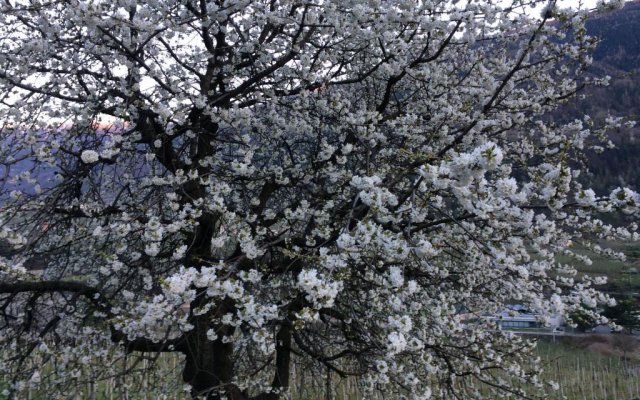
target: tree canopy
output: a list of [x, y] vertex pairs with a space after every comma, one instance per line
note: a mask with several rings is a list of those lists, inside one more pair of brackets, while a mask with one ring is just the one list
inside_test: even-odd
[[640, 328], [640, 312], [637, 301], [632, 297], [625, 297], [617, 300], [615, 305], [607, 307], [601, 314], [622, 328], [626, 329], [631, 334], [636, 329]]
[[[574, 278], [573, 266], [556, 263], [556, 254], [569, 254], [579, 263], [591, 262], [565, 245], [572, 240], [598, 253], [623, 256], [596, 244], [601, 240], [639, 240], [636, 222], [615, 227], [601, 220], [604, 213], [619, 213], [638, 218], [640, 197], [628, 187], [601, 194], [579, 184], [575, 161], [584, 150], [606, 144], [606, 129], [625, 124], [618, 118], [559, 121], [548, 113], [586, 86], [608, 81], [584, 76], [595, 41], [584, 33], [585, 10], [561, 10], [553, 1], [537, 12], [538, 2], [375, 0], [306, 1], [274, 0], [33, 1], [9, 0], [0, 4], [0, 238], [14, 247], [0, 262], [0, 372], [13, 380], [6, 392], [18, 396], [32, 385], [48, 385], [51, 397], [62, 396], [78, 364], [101, 348], [131, 352], [176, 352], [184, 355], [183, 378], [195, 399], [276, 399], [288, 389], [292, 362], [318, 365], [342, 376], [359, 375], [368, 390], [381, 390], [391, 398], [482, 398], [481, 385], [492, 393], [531, 397], [509, 383], [517, 379], [538, 385], [537, 366], [528, 359], [533, 344], [496, 328], [489, 316], [511, 303], [524, 304], [544, 321], [554, 314], [583, 310], [594, 315], [596, 307], [611, 301], [593, 288], [597, 278]], [[24, 361], [37, 355], [56, 366], [36, 371]], [[39, 273], [23, 266], [37, 258]]]

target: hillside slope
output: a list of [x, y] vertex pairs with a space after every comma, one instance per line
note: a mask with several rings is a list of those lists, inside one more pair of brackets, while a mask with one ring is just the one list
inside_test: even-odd
[[640, 188], [640, 113], [640, 1], [634, 1], [626, 4], [623, 9], [610, 13], [595, 15], [587, 22], [587, 30], [589, 34], [598, 38], [600, 42], [593, 55], [594, 62], [589, 73], [598, 76], [610, 75], [612, 81], [608, 87], [592, 88], [583, 92], [583, 98], [572, 101], [562, 111], [566, 117], [579, 118], [586, 114], [598, 119], [602, 119], [608, 116], [625, 116], [637, 121], [639, 127], [612, 132], [610, 137], [617, 147], [602, 154], [589, 154], [588, 159], [589, 173], [583, 178], [599, 192], [605, 192], [622, 185]]

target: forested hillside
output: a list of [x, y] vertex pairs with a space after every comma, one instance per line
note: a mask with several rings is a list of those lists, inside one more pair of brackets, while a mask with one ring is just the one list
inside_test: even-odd
[[[587, 24], [588, 33], [598, 37], [600, 42], [593, 56], [594, 60], [591, 73], [595, 75], [609, 75], [612, 81], [608, 87], [595, 88], [585, 91], [583, 98], [572, 102], [562, 111], [572, 118], [588, 114], [595, 118], [609, 116], [626, 116], [640, 122], [640, 1], [629, 2], [622, 10], [607, 14], [594, 16]], [[618, 186], [625, 185], [640, 188], [640, 126], [633, 129], [613, 132], [610, 137], [616, 145], [616, 149], [608, 150], [599, 155], [590, 154], [588, 163], [591, 174], [585, 177], [596, 189], [603, 191], [610, 190]]]

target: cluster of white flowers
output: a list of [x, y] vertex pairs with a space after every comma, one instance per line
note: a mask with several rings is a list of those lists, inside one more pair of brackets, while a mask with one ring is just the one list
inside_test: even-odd
[[407, 346], [407, 342], [403, 333], [399, 332], [391, 332], [388, 336], [387, 351], [391, 354], [389, 355], [394, 355], [399, 353], [405, 350]]
[[611, 202], [615, 208], [620, 210], [627, 214], [634, 214], [640, 212], [640, 195], [636, 192], [628, 188], [617, 188], [611, 192], [609, 198]]
[[91, 164], [95, 163], [99, 161], [100, 157], [99, 153], [93, 150], [84, 150], [81, 154], [81, 160], [86, 164]]
[[342, 288], [342, 282], [338, 281], [329, 281], [321, 275], [319, 275], [317, 269], [305, 269], [298, 274], [297, 281], [298, 285], [306, 294], [306, 299], [312, 303], [316, 309], [333, 306], [336, 296]]

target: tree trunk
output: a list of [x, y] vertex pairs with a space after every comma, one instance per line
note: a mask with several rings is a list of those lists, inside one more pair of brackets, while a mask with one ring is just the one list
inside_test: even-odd
[[[233, 344], [229, 343], [223, 343], [222, 336], [213, 341], [208, 339], [206, 333], [208, 329], [206, 318], [199, 318], [198, 323], [187, 336], [185, 353], [186, 357], [183, 372], [183, 380], [191, 386], [191, 391], [193, 399], [219, 400], [223, 398], [230, 400], [247, 400], [244, 395], [232, 382], [234, 375]], [[227, 335], [233, 332], [226, 332]]]
[[[231, 383], [234, 376], [233, 347], [232, 343], [223, 343], [223, 336], [233, 336], [233, 327], [212, 325], [211, 321], [229, 312], [234, 312], [233, 302], [229, 299], [224, 300], [214, 309], [201, 315], [195, 315], [194, 310], [204, 306], [207, 300], [206, 289], [198, 289], [194, 300], [191, 304], [189, 322], [193, 325], [193, 329], [185, 334], [184, 352], [186, 357], [183, 372], [183, 380], [190, 385], [193, 398], [212, 400], [218, 400], [224, 397], [229, 400], [245, 400], [245, 396]], [[212, 341], [207, 336], [207, 331], [212, 328], [216, 330], [218, 338]]]
[[[183, 380], [191, 386], [191, 394], [193, 399], [219, 400], [223, 399], [232, 400], [278, 400], [281, 396], [276, 393], [263, 393], [257, 396], [250, 398], [233, 383], [234, 373], [233, 344], [222, 342], [222, 337], [218, 337], [215, 341], [209, 340], [206, 335], [208, 325], [207, 319], [202, 316], [194, 317], [194, 329], [187, 335], [185, 353], [186, 357], [183, 372]], [[274, 377], [271, 386], [275, 389], [285, 390], [289, 387], [291, 332], [291, 327], [286, 323], [280, 327], [276, 336], [276, 353]], [[228, 331], [226, 335], [230, 335], [234, 332]]]
[[290, 359], [291, 337], [291, 326], [285, 321], [279, 330], [276, 336], [276, 370], [272, 386], [275, 388], [279, 387], [284, 389], [289, 387], [290, 369]]
[[[192, 386], [191, 394], [194, 399], [219, 400], [223, 398], [230, 400], [277, 400], [281, 395], [273, 393], [263, 393], [250, 399], [232, 382], [235, 375], [233, 347], [232, 343], [223, 343], [223, 336], [232, 337], [235, 328], [222, 325], [215, 326], [211, 323], [228, 313], [235, 313], [236, 309], [233, 300], [226, 298], [217, 306], [202, 315], [195, 315], [194, 311], [204, 306], [209, 300], [205, 288], [198, 288], [196, 292], [196, 296], [190, 305], [189, 323], [195, 327], [185, 334], [185, 343], [182, 349], [186, 356], [183, 377], [184, 382]], [[284, 320], [276, 335], [276, 350], [275, 369], [272, 387], [276, 389], [286, 389], [289, 385], [291, 334], [290, 322]], [[193, 244], [188, 259], [190, 265], [198, 268], [199, 260], [210, 258], [210, 242], [214, 234], [215, 218], [210, 215], [204, 215], [199, 220], [200, 224], [194, 235]], [[219, 338], [212, 341], [207, 338], [207, 330], [214, 328]]]

